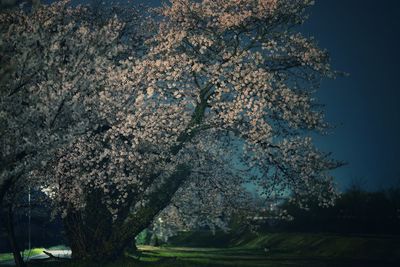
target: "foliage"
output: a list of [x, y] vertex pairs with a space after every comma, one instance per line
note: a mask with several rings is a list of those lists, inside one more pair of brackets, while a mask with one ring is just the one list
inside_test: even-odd
[[[311, 196], [322, 206], [331, 205], [336, 195], [329, 171], [341, 164], [313, 146], [311, 132], [323, 133], [328, 126], [323, 119], [323, 113], [313, 96], [322, 77], [333, 77], [327, 52], [318, 48], [313, 39], [302, 36], [294, 28], [306, 20], [306, 10], [313, 2], [309, 0], [254, 0], [209, 1], [172, 0], [157, 11], [158, 19], [145, 23], [136, 10], [108, 9], [99, 14], [89, 7], [70, 7], [67, 0], [41, 7], [29, 14], [16, 10], [0, 14], [2, 65], [14, 66], [1, 83], [1, 166], [1, 192], [7, 182], [27, 184], [45, 191], [65, 220], [73, 250], [83, 257], [116, 257], [158, 214], [185, 227], [204, 226], [224, 226], [224, 219], [239, 209], [250, 209], [249, 195], [244, 186], [251, 184], [265, 198], [275, 195], [287, 197], [303, 206]], [[95, 247], [83, 240], [91, 240]]]
[[335, 205], [331, 207], [323, 209], [318, 207], [316, 203], [310, 203], [310, 208], [308, 211], [300, 210], [296, 207], [292, 205], [286, 206], [287, 210], [294, 216], [294, 220], [290, 222], [284, 222], [279, 226], [274, 229], [279, 231], [310, 232], [327, 232], [345, 234], [384, 234], [391, 235], [400, 233], [399, 227], [400, 219], [400, 195], [398, 189], [392, 188], [384, 191], [369, 192], [357, 189], [351, 189], [341, 194], [340, 198], [335, 201]]
[[135, 50], [131, 47], [138, 42], [131, 43], [129, 36], [123, 36], [129, 45], [121, 43], [121, 33], [127, 26], [131, 32], [136, 18], [133, 13], [126, 24], [112, 18], [103, 22], [92, 9], [81, 7], [67, 7], [68, 1], [61, 1], [52, 5], [43, 7], [31, 13], [16, 9], [2, 12], [0, 16], [2, 37], [1, 44], [1, 68], [2, 72], [0, 112], [1, 132], [1, 182], [2, 190], [7, 181], [15, 181], [24, 176], [31, 176], [23, 181], [25, 185], [33, 180], [30, 172], [46, 166], [50, 160], [54, 158], [54, 152], [64, 145], [93, 130], [99, 120], [99, 114], [90, 112], [94, 105], [101, 104], [95, 101], [102, 86], [106, 86], [105, 72], [125, 50], [129, 50], [131, 55]]

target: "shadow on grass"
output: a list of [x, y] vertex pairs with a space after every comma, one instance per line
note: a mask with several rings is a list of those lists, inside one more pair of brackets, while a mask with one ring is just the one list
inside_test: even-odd
[[227, 261], [221, 260], [215, 261], [211, 259], [207, 260], [179, 260], [181, 259], [166, 261], [161, 260], [151, 261], [137, 261], [130, 259], [124, 259], [112, 263], [104, 264], [85, 262], [78, 262], [74, 261], [64, 262], [51, 262], [30, 264], [27, 266], [38, 267], [96, 267], [100, 266], [109, 267], [290, 267], [340, 267], [393, 267], [398, 265], [392, 263], [374, 262], [352, 261], [329, 261], [307, 260], [302, 259], [300, 260], [286, 260], [288, 259], [276, 260], [253, 261], [245, 260]]
[[358, 236], [339, 236], [324, 234], [295, 234], [281, 233], [256, 236], [250, 236], [239, 241], [235, 246], [228, 248], [166, 247], [139, 246], [140, 251], [140, 258], [130, 255], [116, 262], [105, 264], [69, 260], [65, 261], [55, 261], [30, 262], [28, 266], [39, 267], [90, 267], [94, 266], [115, 267], [219, 267], [334, 267], [389, 267], [400, 266], [400, 237]]
[[69, 260], [58, 261], [54, 260], [35, 262], [30, 262], [27, 266], [38, 267], [97, 267], [101, 266], [108, 267], [318, 267], [334, 267], [338, 266], [343, 267], [389, 267], [400, 266], [393, 262], [382, 260], [377, 261], [373, 260], [363, 260], [309, 257], [301, 257], [292, 255], [275, 253], [268, 255], [259, 250], [229, 249], [201, 248], [169, 247], [150, 247], [146, 246], [141, 248], [141, 255], [139, 259], [132, 256], [121, 259], [115, 262], [104, 264], [93, 262], [89, 262]]

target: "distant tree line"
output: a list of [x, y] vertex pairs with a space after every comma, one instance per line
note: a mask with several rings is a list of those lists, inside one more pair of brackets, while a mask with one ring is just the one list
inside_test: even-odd
[[344, 234], [400, 234], [400, 187], [371, 192], [366, 191], [356, 186], [352, 186], [337, 199], [335, 205], [331, 207], [325, 208], [318, 206], [317, 203], [309, 203], [308, 209], [301, 209], [294, 205], [288, 204], [284, 204], [282, 208], [286, 209], [288, 213], [293, 216], [293, 220], [287, 221], [277, 221], [273, 219], [268, 220], [261, 226], [262, 230], [271, 231], [316, 232], [328, 232]]

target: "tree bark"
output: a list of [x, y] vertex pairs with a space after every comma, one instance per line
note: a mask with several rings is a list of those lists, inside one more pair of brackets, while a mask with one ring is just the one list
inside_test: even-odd
[[100, 200], [99, 192], [91, 194], [87, 199], [87, 204], [85, 210], [81, 211], [69, 211], [63, 222], [72, 252], [72, 258], [77, 259], [88, 260], [98, 262], [110, 262], [122, 257], [127, 247], [134, 245], [135, 238], [139, 233], [150, 225], [156, 215], [166, 207], [168, 206], [174, 194], [190, 174], [190, 168], [184, 165], [180, 165], [174, 173], [161, 185], [148, 196], [148, 205], [138, 210], [133, 214], [127, 213], [127, 217], [121, 219], [117, 222], [113, 222], [111, 214]]
[[172, 198], [175, 193], [190, 174], [190, 168], [184, 164], [178, 166], [174, 173], [148, 197], [149, 203], [147, 206], [141, 208], [134, 214], [127, 218], [123, 226], [118, 231], [114, 231], [114, 235], [110, 238], [114, 240], [119, 240], [121, 246], [126, 247], [131, 242], [133, 242], [134, 238], [143, 230], [147, 228], [151, 223], [156, 215], [169, 205]]
[[0, 206], [4, 205], [3, 204], [3, 201], [8, 191], [9, 191], [13, 184], [13, 181], [12, 177], [7, 177], [5, 180], [4, 179], [0, 185]]
[[13, 212], [12, 205], [8, 205], [10, 206], [7, 208], [6, 217], [6, 226], [7, 234], [12, 251], [15, 263], [17, 267], [26, 267], [26, 265], [21, 255], [19, 246], [18, 245], [15, 235], [15, 233], [13, 221]]
[[108, 253], [104, 248], [104, 244], [107, 243], [112, 229], [112, 215], [101, 201], [101, 195], [99, 191], [95, 192], [91, 192], [86, 198], [86, 207], [83, 211], [78, 211], [71, 209], [67, 212], [67, 216], [63, 219], [64, 226], [72, 253], [72, 258], [77, 259], [81, 259], [97, 261], [103, 261], [104, 255]]

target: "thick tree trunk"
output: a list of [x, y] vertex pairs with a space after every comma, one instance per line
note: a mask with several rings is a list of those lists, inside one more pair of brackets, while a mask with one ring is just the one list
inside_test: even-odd
[[143, 230], [148, 227], [155, 217], [155, 216], [169, 205], [172, 198], [175, 193], [191, 173], [190, 167], [182, 164], [178, 166], [175, 172], [161, 185], [153, 192], [148, 197], [148, 204], [137, 211], [136, 213], [129, 216], [122, 227], [120, 227], [118, 231], [114, 231], [114, 235], [110, 238], [114, 240], [119, 240], [121, 246], [125, 247], [131, 243], [138, 234]]
[[82, 260], [89, 260], [95, 262], [107, 262], [115, 260], [119, 258], [123, 257], [124, 252], [124, 248], [118, 242], [113, 242], [105, 239], [100, 241], [99, 239], [95, 240], [90, 238], [91, 235], [86, 232], [80, 231], [77, 233], [79, 231], [74, 230], [74, 234], [70, 231], [66, 231], [67, 233], [72, 253], [72, 258]]
[[9, 191], [13, 184], [13, 180], [12, 177], [8, 177], [7, 179], [3, 180], [1, 184], [0, 185], [0, 207], [3, 203], [3, 201], [8, 191]]
[[15, 235], [14, 225], [13, 218], [13, 210], [11, 205], [7, 208], [6, 217], [6, 226], [7, 234], [12, 251], [14, 258], [15, 263], [17, 267], [26, 267], [26, 265], [21, 255], [20, 251]]
[[149, 226], [157, 214], [170, 204], [171, 199], [182, 183], [190, 174], [190, 170], [187, 166], [181, 165], [177, 169], [169, 178], [152, 193], [147, 198], [149, 204], [138, 210], [133, 214], [126, 213], [127, 217], [121, 218], [116, 222], [112, 222], [112, 216], [100, 200], [98, 193], [93, 193], [87, 200], [87, 204], [85, 210], [80, 212], [76, 211], [69, 211], [64, 219], [64, 225], [74, 259], [82, 259], [100, 262], [104, 262], [113, 261], [118, 258], [122, 257], [127, 247], [134, 245], [135, 237], [143, 230]]
[[64, 227], [69, 243], [72, 253], [72, 258], [77, 259], [85, 259], [85, 255], [87, 255], [87, 249], [85, 232], [83, 230], [83, 223], [81, 213], [73, 210], [70, 210], [63, 221]]
[[115, 258], [121, 256], [123, 252], [117, 250], [114, 245], [108, 244], [112, 229], [112, 216], [105, 206], [105, 205], [101, 203], [101, 197], [99, 192], [92, 192], [86, 199], [86, 208], [82, 211], [76, 211], [72, 209], [69, 211], [63, 221], [68, 240], [72, 251], [72, 257], [75, 259], [81, 259], [97, 261], [104, 261], [104, 259], [110, 258], [109, 254], [116, 254]]
[[[108, 230], [104, 228], [97, 228], [97, 226], [84, 221], [83, 217], [80, 213], [76, 212], [68, 215], [64, 220], [64, 225], [72, 253], [72, 259], [87, 260], [98, 262], [104, 262], [111, 261], [123, 256], [123, 250], [118, 243], [111, 243], [107, 238], [111, 231], [111, 226]], [[100, 225], [101, 221], [99, 221]]]

